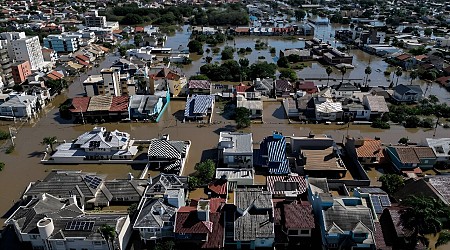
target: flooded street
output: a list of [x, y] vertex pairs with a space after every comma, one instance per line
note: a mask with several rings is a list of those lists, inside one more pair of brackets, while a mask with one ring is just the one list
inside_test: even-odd
[[[259, 60], [276, 63], [280, 50], [295, 48], [305, 48], [305, 42], [295, 39], [291, 40], [286, 37], [248, 36], [236, 36], [234, 41], [232, 40], [216, 46], [222, 50], [225, 46], [231, 46], [237, 49], [249, 47], [253, 49], [251, 53], [243, 55], [234, 54], [234, 59], [238, 60], [243, 57], [247, 58], [251, 64]], [[344, 80], [349, 78], [351, 82], [362, 83], [365, 76], [364, 70], [369, 64], [372, 69], [372, 73], [369, 77], [369, 86], [388, 86], [393, 79], [395, 83], [397, 78], [392, 75], [386, 77], [383, 72], [388, 70], [394, 73], [395, 69], [391, 67], [380, 57], [366, 53], [357, 49], [347, 51], [354, 56], [353, 61], [354, 69], [349, 69], [344, 76]], [[302, 70], [296, 70], [299, 79], [312, 80], [316, 81], [316, 85], [326, 85], [327, 81], [326, 67], [317, 62], [313, 61], [304, 63], [307, 67]], [[335, 47], [343, 46], [340, 42], [334, 39], [335, 30], [345, 29], [349, 29], [349, 25], [330, 24], [332, 25], [320, 25], [316, 26], [315, 35], [319, 38]], [[191, 54], [192, 64], [183, 66], [181, 71], [188, 76], [199, 74], [199, 69], [205, 62], [206, 55], [213, 58], [212, 63], [222, 63], [221, 54], [205, 53], [202, 57], [195, 54]], [[174, 36], [168, 38], [165, 47], [186, 49], [191, 33], [188, 29], [189, 25], [182, 26], [182, 31], [178, 31]], [[426, 94], [436, 95], [443, 102], [450, 103], [450, 94], [447, 90], [436, 83], [435, 82]], [[269, 49], [261, 50], [255, 50], [255, 44], [258, 40], [267, 43], [269, 48], [273, 46], [276, 50], [276, 54], [271, 54]], [[333, 68], [333, 72], [330, 76], [330, 85], [338, 84], [341, 80], [342, 76], [338, 69]], [[408, 73], [404, 72], [403, 76], [399, 78], [398, 84], [410, 84], [410, 78]], [[422, 89], [426, 90], [426, 82], [416, 79], [413, 83], [421, 85]], [[213, 48], [204, 43], [204, 52], [208, 48]], [[258, 57], [264, 57], [264, 59], [258, 59]]]
[[[104, 67], [110, 66], [119, 57], [109, 56], [102, 62], [100, 67], [93, 68], [89, 73], [83, 74], [70, 84], [68, 90], [59, 96], [40, 113], [40, 118], [25, 123], [0, 121], [0, 130], [8, 131], [9, 127], [16, 128], [18, 132], [14, 141], [16, 146], [14, 152], [10, 154], [5, 154], [6, 148], [10, 145], [10, 141], [0, 141], [0, 161], [6, 164], [5, 168], [0, 174], [0, 183], [4, 184], [0, 192], [0, 212], [3, 216], [14, 202], [18, 200], [29, 182], [43, 179], [51, 169], [57, 169], [80, 170], [108, 174], [108, 179], [124, 178], [131, 172], [136, 178], [142, 170], [142, 166], [131, 166], [123, 164], [81, 165], [44, 165], [39, 163], [45, 146], [40, 143], [44, 137], [55, 136], [60, 140], [71, 141], [81, 134], [92, 129], [96, 124], [74, 124], [59, 118], [58, 107], [66, 98], [80, 95], [84, 92], [81, 83], [91, 74], [96, 74]], [[157, 138], [164, 134], [169, 134], [171, 140], [190, 140], [192, 144], [187, 162], [182, 175], [188, 175], [194, 172], [195, 164], [206, 159], [215, 159], [217, 155], [216, 149], [220, 131], [234, 129], [234, 122], [225, 119], [218, 113], [213, 114], [213, 123], [205, 126], [200, 126], [196, 123], [182, 123], [182, 118], [185, 102], [177, 100], [171, 102], [159, 123], [113, 123], [99, 124], [110, 130], [116, 129], [130, 133], [132, 138], [139, 139], [146, 139]], [[244, 130], [253, 133], [253, 140], [256, 144], [274, 131], [279, 131], [286, 135], [306, 136], [311, 132], [318, 134], [326, 134], [332, 136], [337, 142], [341, 142], [345, 135], [356, 136], [362, 135], [369, 138], [380, 137], [384, 144], [395, 143], [402, 137], [407, 137], [412, 141], [418, 141], [427, 137], [432, 137], [433, 130], [407, 129], [401, 126], [392, 126], [390, 130], [373, 129], [366, 125], [352, 125], [348, 128], [344, 125], [313, 125], [289, 124], [285, 117], [281, 104], [277, 102], [264, 103], [264, 124], [255, 124]], [[370, 62], [373, 69], [371, 85], [389, 85], [382, 72], [388, 67], [381, 59], [364, 53], [360, 51], [351, 51], [355, 56], [354, 62], [357, 68], [348, 72], [345, 77], [358, 78], [362, 79], [365, 66]], [[254, 48], [255, 39], [264, 39], [278, 51], [287, 48], [298, 48], [304, 46], [304, 42], [296, 40], [284, 40], [280, 38], [238, 37], [236, 41], [236, 48], [247, 47]], [[298, 73], [304, 79], [326, 77], [324, 68], [320, 64], [314, 63]], [[168, 39], [166, 46], [176, 48], [181, 44], [186, 46], [189, 38], [187, 26], [183, 26], [183, 31]], [[256, 61], [259, 56], [264, 56], [269, 61], [274, 61], [276, 55], [269, 54], [269, 50], [258, 51], [254, 50], [251, 54], [245, 56], [252, 62]], [[204, 59], [200, 58], [182, 70], [189, 76], [195, 74]], [[449, 102], [450, 94], [434, 84], [431, 93]], [[448, 130], [438, 127], [436, 137], [448, 137]], [[257, 176], [255, 182], [264, 183], [266, 179], [262, 176]], [[331, 76], [340, 79], [340, 74], [336, 70]], [[404, 75], [399, 82], [409, 82], [408, 78]], [[214, 61], [220, 61], [220, 55], [214, 55]], [[158, 172], [149, 172], [152, 177]], [[233, 41], [228, 41], [229, 45], [234, 46]], [[381, 73], [375, 70], [380, 69]]]

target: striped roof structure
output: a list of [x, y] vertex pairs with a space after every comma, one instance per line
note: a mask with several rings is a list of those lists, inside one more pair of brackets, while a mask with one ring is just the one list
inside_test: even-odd
[[288, 175], [286, 176], [267, 176], [266, 180], [267, 186], [268, 191], [273, 195], [281, 195], [286, 193], [284, 192], [295, 192], [299, 195], [305, 193], [306, 191], [306, 181], [304, 177], [305, 176], [292, 175]]
[[214, 96], [210, 95], [193, 95], [193, 96], [187, 98], [185, 109], [185, 117], [189, 117], [202, 116], [202, 115], [207, 113], [208, 109], [211, 109], [213, 105], [214, 100]]
[[286, 156], [286, 142], [285, 137], [278, 133], [274, 133], [274, 135], [265, 138], [262, 142], [260, 146], [260, 151], [262, 159], [259, 160], [263, 165], [267, 165], [269, 169], [269, 173], [278, 175], [281, 174], [288, 174], [291, 172], [289, 166], [289, 162]]

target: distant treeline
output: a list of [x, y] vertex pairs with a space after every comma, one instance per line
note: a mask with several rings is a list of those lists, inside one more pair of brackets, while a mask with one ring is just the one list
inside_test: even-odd
[[205, 10], [201, 7], [182, 4], [182, 5], [153, 9], [155, 8], [139, 8], [136, 3], [131, 4], [119, 7], [115, 7], [108, 13], [108, 20], [114, 21], [118, 21], [122, 24], [127, 25], [131, 25], [145, 23], [151, 23], [157, 25], [173, 25], [183, 23], [186, 19], [189, 20], [192, 25], [246, 25], [249, 21], [249, 16], [245, 9], [245, 7], [240, 4], [229, 4], [219, 8], [214, 8], [210, 7]]

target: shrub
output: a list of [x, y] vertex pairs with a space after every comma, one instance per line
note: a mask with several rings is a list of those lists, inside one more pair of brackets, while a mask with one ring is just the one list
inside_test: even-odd
[[387, 123], [387, 122], [380, 119], [376, 119], [375, 122], [374, 120], [371, 126], [374, 128], [389, 129], [390, 127], [389, 123]]
[[4, 169], [5, 165], [5, 163], [1, 162], [0, 163], [0, 171], [2, 171]]
[[422, 126], [420, 127], [427, 128], [432, 128], [433, 126], [433, 120], [430, 118], [426, 118], [422, 120], [420, 125]]
[[0, 140], [5, 140], [10, 138], [10, 134], [8, 132], [0, 130]]
[[10, 154], [15, 150], [15, 146], [12, 145], [8, 147], [5, 152], [6, 154]]

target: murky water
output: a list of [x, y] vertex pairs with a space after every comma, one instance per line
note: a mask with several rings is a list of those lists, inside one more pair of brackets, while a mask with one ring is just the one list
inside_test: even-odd
[[[16, 127], [18, 131], [15, 141], [17, 149], [11, 154], [7, 155], [4, 151], [10, 142], [6, 141], [0, 141], [0, 160], [6, 164], [5, 168], [0, 174], [0, 182], [4, 186], [0, 191], [0, 214], [5, 214], [12, 204], [14, 200], [18, 200], [27, 185], [32, 181], [43, 179], [51, 169], [65, 169], [89, 171], [108, 174], [108, 178], [125, 178], [130, 171], [135, 176], [139, 175], [141, 167], [122, 165], [41, 165], [40, 161], [44, 147], [41, 143], [42, 139], [47, 136], [55, 136], [60, 140], [72, 140], [84, 132], [92, 129], [95, 124], [72, 124], [59, 118], [57, 108], [66, 98], [80, 95], [83, 91], [81, 83], [89, 74], [95, 74], [103, 67], [109, 66], [118, 57], [107, 57], [100, 68], [93, 68], [88, 74], [83, 74], [72, 83], [67, 91], [57, 98], [41, 112], [40, 118], [26, 123], [0, 121], [0, 129], [7, 132], [9, 126]], [[220, 131], [233, 129], [234, 122], [225, 119], [218, 114], [213, 114], [213, 124], [201, 127], [194, 123], [181, 123], [185, 102], [181, 101], [172, 101], [159, 123], [109, 123], [100, 125], [112, 129], [116, 129], [130, 133], [133, 138], [140, 139], [156, 138], [164, 134], [169, 134], [171, 139], [178, 140], [191, 140], [192, 144], [186, 166], [182, 174], [187, 175], [193, 173], [195, 164], [202, 160], [210, 158], [215, 159], [217, 155], [216, 148]], [[259, 142], [266, 136], [276, 130], [288, 135], [308, 135], [311, 131], [316, 134], [327, 134], [332, 136], [336, 141], [340, 142], [347, 133], [352, 136], [363, 135], [367, 137], [380, 137], [384, 143], [395, 143], [402, 137], [408, 136], [412, 141], [418, 141], [424, 138], [432, 136], [434, 130], [406, 129], [400, 126], [394, 126], [388, 131], [375, 129], [362, 125], [351, 125], [347, 130], [347, 126], [329, 125], [311, 125], [289, 124], [280, 115], [281, 104], [265, 104], [265, 119], [270, 122], [263, 124], [255, 124], [245, 130], [253, 133], [254, 142]], [[286, 41], [267, 37], [270, 46], [274, 46], [278, 49], [301, 47], [304, 42], [298, 41]], [[371, 65], [379, 65], [380, 68], [385, 67], [381, 60], [358, 51], [353, 51], [361, 64], [371, 61]], [[177, 46], [187, 42], [189, 36], [184, 26], [184, 30], [168, 40], [168, 46]], [[254, 46], [253, 37], [237, 38], [237, 47]], [[320, 65], [313, 65], [305, 71], [305, 76], [315, 74], [321, 74]], [[271, 56], [268, 51], [253, 51], [252, 55], [246, 55], [250, 59], [254, 60], [260, 54]], [[438, 127], [436, 137], [448, 137], [448, 130]], [[439, 93], [448, 100], [448, 93], [433, 86], [431, 93]], [[201, 63], [201, 59], [190, 66], [190, 73], [196, 71]], [[256, 182], [261, 183], [265, 181], [264, 176], [257, 176]], [[347, 74], [356, 74], [357, 69]], [[149, 172], [153, 177], [157, 172]], [[402, 77], [399, 81], [408, 81]], [[374, 72], [377, 67], [372, 66]]]
[[[247, 58], [251, 64], [259, 60], [271, 62], [276, 62], [280, 50], [292, 48], [304, 48], [306, 42], [295, 39], [293, 40], [287, 40], [282, 37], [244, 36], [239, 36], [233, 41], [226, 41], [225, 43], [217, 45], [221, 50], [226, 46], [231, 46], [238, 49], [249, 47], [253, 49], [251, 53], [243, 55], [234, 54], [234, 59], [237, 60], [242, 57]], [[392, 76], [386, 77], [383, 72], [388, 69], [392, 72], [394, 71], [382, 58], [368, 54], [360, 50], [350, 50], [349, 53], [354, 56], [353, 63], [355, 69], [349, 69], [343, 79], [353, 79], [350, 81], [362, 83], [365, 76], [364, 70], [369, 64], [372, 69], [372, 73], [369, 78], [369, 86], [388, 86], [392, 80], [396, 81], [396, 76], [393, 80]], [[327, 81], [326, 67], [317, 62], [304, 63], [309, 66], [301, 70], [297, 70], [298, 77], [302, 79], [314, 79], [318, 85], [326, 85]], [[335, 30], [348, 29], [349, 25], [330, 24], [332, 25], [316, 25], [315, 36], [336, 47], [343, 46], [340, 42], [334, 39]], [[200, 66], [204, 64], [206, 56], [210, 56], [213, 58], [212, 63], [221, 62], [221, 54], [205, 53], [202, 57], [195, 54], [191, 54], [192, 64], [183, 67], [182, 72], [189, 76], [198, 74]], [[167, 47], [186, 49], [191, 34], [187, 25], [182, 27], [182, 31], [177, 32], [174, 36], [170, 37], [166, 43]], [[450, 93], [435, 82], [426, 94], [436, 95], [442, 102], [450, 103]], [[269, 47], [276, 47], [276, 54], [271, 54], [269, 49], [263, 50], [255, 50], [254, 47], [257, 40], [263, 41], [268, 43]], [[342, 75], [336, 68], [330, 76], [331, 79], [330, 84], [338, 84], [341, 80]], [[410, 79], [408, 74], [404, 73], [397, 83], [410, 84]], [[421, 85], [424, 90], [426, 89], [426, 82], [416, 79], [413, 83]], [[204, 48], [205, 52], [209, 46], [205, 44]], [[265, 59], [257, 59], [262, 56]]]

